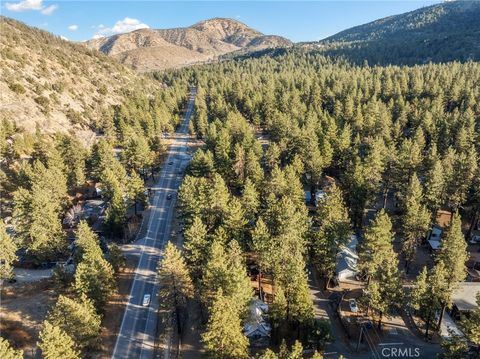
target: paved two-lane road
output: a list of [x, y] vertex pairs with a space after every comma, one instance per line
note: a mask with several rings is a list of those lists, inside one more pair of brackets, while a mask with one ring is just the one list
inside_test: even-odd
[[[125, 310], [112, 357], [116, 359], [123, 359], [138, 358], [145, 359], [153, 357], [157, 322], [157, 310], [159, 305], [157, 296], [158, 290], [156, 270], [161, 256], [161, 251], [169, 238], [177, 191], [181, 183], [184, 171], [190, 157], [187, 152], [188, 146], [188, 124], [193, 111], [193, 107], [196, 93], [194, 88], [190, 94], [185, 114], [182, 123], [176, 133], [171, 136], [172, 142], [165, 163], [155, 187], [153, 187], [154, 195], [148, 218], [142, 225], [141, 233], [145, 233], [145, 237], [139, 240], [141, 250], [139, 262], [136, 271], [127, 305]], [[142, 306], [144, 294], [150, 294], [152, 299], [148, 307]], [[171, 195], [171, 199], [166, 198]]]

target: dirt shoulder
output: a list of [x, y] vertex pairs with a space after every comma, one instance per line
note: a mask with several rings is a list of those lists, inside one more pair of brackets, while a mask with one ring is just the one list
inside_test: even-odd
[[118, 332], [122, 321], [123, 315], [128, 299], [132, 282], [135, 275], [135, 270], [138, 263], [138, 258], [131, 256], [127, 256], [127, 266], [118, 274], [117, 283], [118, 292], [113, 296], [106, 306], [102, 323], [101, 340], [102, 344], [100, 353], [95, 357], [100, 358], [111, 358], [112, 353], [116, 342]]

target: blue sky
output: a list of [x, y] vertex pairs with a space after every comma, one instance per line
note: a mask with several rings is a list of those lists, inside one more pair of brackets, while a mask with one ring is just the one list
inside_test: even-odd
[[82, 1], [2, 0], [1, 14], [65, 37], [71, 40], [80, 41], [90, 39], [95, 36], [103, 36], [132, 30], [143, 27], [162, 28], [189, 26], [201, 20], [214, 17], [225, 17], [237, 19], [266, 34], [274, 34], [284, 36], [294, 41], [311, 41], [321, 39], [350, 27], [362, 24], [386, 16], [398, 14], [441, 2], [430, 0], [419, 1], [415, 0], [405, 1], [396, 0], [384, 1], [262, 1], [116, 1], [112, 0], [102, 1]]

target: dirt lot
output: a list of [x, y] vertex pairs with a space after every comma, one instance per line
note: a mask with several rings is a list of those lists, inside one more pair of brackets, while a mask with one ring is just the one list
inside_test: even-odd
[[[53, 282], [48, 280], [26, 284], [20, 283], [5, 286], [2, 291], [0, 307], [0, 334], [12, 344], [15, 348], [24, 350], [25, 358], [33, 358], [33, 353], [43, 321], [49, 310], [55, 303], [57, 296]], [[127, 266], [118, 276], [118, 292], [107, 305], [102, 325], [102, 345], [99, 352], [90, 354], [95, 358], [110, 358], [114, 347], [117, 333], [120, 326], [124, 309], [130, 290], [130, 286], [137, 263], [135, 258], [127, 258]]]
[[1, 294], [0, 313], [0, 334], [16, 348], [24, 350], [25, 358], [33, 358], [32, 351], [35, 350], [39, 330], [46, 315], [49, 309], [54, 305], [56, 297], [52, 281], [48, 280], [41, 280], [43, 281], [28, 284], [18, 283], [10, 285], [6, 285], [2, 290]]

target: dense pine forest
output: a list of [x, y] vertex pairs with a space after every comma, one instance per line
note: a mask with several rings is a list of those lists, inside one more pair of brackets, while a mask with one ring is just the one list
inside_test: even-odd
[[[294, 344], [319, 350], [328, 336], [328, 330], [314, 329], [312, 302], [308, 294], [308, 263], [312, 262], [328, 283], [334, 278], [336, 254], [354, 233], [360, 235], [360, 267], [366, 283], [364, 302], [381, 326], [382, 316], [397, 311], [409, 301], [429, 326], [437, 327], [433, 314], [450, 306], [452, 292], [466, 277], [465, 263], [468, 258], [464, 233], [469, 236], [480, 210], [479, 155], [479, 95], [480, 67], [478, 63], [430, 65], [407, 67], [379, 67], [355, 66], [343, 61], [334, 61], [315, 53], [290, 53], [283, 55], [238, 61], [231, 61], [179, 71], [165, 76], [194, 78], [198, 91], [191, 131], [206, 144], [193, 157], [179, 195], [181, 213], [185, 226], [185, 260], [201, 301], [207, 309], [208, 322], [203, 338], [206, 350], [214, 357], [246, 357], [248, 352], [240, 324], [245, 317], [251, 293], [244, 260], [255, 262], [261, 274], [272, 279], [274, 288], [270, 313], [274, 343], [300, 341]], [[439, 209], [451, 211], [453, 218], [433, 267], [427, 265], [418, 277], [416, 289], [408, 293], [402, 287], [418, 247], [434, 222]], [[322, 188], [326, 176], [335, 180], [310, 217], [304, 197], [304, 190], [314, 192]], [[478, 325], [472, 319], [461, 322], [471, 341], [478, 343]], [[467, 347], [462, 341], [453, 351], [458, 355]], [[393, 239], [399, 237], [401, 250], [394, 250]], [[373, 208], [377, 214], [368, 221], [366, 215]], [[263, 355], [269, 358], [276, 355], [269, 351]]]
[[480, 27], [478, 20], [480, 13], [480, 3], [476, 1], [445, 1], [434, 5], [421, 8], [414, 11], [381, 19], [342, 31], [316, 44], [326, 55], [345, 57], [360, 64], [366, 61], [371, 64], [389, 64], [410, 65], [421, 64], [430, 62], [467, 61], [478, 61], [480, 57], [480, 45], [479, 41]]
[[[356, 309], [380, 332], [387, 317], [412, 314], [424, 343], [441, 342], [442, 358], [476, 358], [480, 350], [480, 308], [458, 316], [457, 321], [464, 336], [454, 335], [448, 340], [438, 339], [443, 317], [454, 307], [454, 292], [471, 277], [466, 268], [480, 235], [480, 63], [469, 61], [438, 64], [371, 66], [362, 52], [354, 51], [359, 59], [325, 57], [325, 51], [293, 48], [260, 52], [191, 67], [147, 74], [154, 90], [124, 89], [119, 104], [111, 105], [106, 101], [99, 117], [68, 113], [96, 137], [90, 148], [72, 132], [25, 131], [9, 120], [0, 120], [0, 281], [14, 283], [13, 267], [53, 268], [51, 281], [55, 297], [41, 325], [36, 346], [46, 358], [91, 358], [100, 352], [109, 303], [118, 291], [118, 278], [127, 264], [121, 246], [138, 238], [144, 214], [155, 205], [151, 191], [165, 192], [164, 204], [175, 214], [173, 232], [161, 232], [157, 270], [152, 271], [159, 286], [159, 293], [147, 293], [145, 285], [137, 296], [158, 296], [160, 325], [181, 337], [188, 330], [188, 308], [199, 308], [199, 352], [210, 358], [320, 359], [334, 338], [331, 321], [318, 316], [310, 285], [318, 277], [325, 292], [339, 286], [337, 264], [340, 252], [355, 239], [358, 262]], [[188, 164], [186, 172], [167, 158], [172, 133], [180, 128], [194, 96], [195, 105], [189, 125]], [[261, 322], [269, 340], [256, 348], [246, 334], [254, 303], [266, 309]], [[100, 229], [89, 219], [79, 220], [79, 208], [93, 198], [103, 203]], [[23, 355], [10, 337], [0, 339], [0, 356], [20, 359]], [[429, 252], [427, 239], [443, 215], [449, 218], [442, 225], [442, 241], [438, 248]], [[169, 181], [177, 175], [181, 187], [163, 188], [157, 176], [160, 168], [168, 168]], [[20, 82], [11, 81], [12, 91], [21, 91]], [[184, 155], [176, 146], [172, 157]]]

